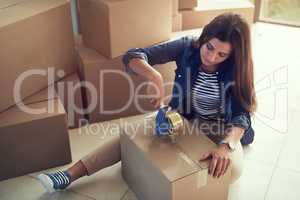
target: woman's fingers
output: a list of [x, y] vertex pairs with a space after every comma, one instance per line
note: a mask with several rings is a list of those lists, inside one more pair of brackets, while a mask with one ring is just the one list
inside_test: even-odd
[[161, 99], [157, 99], [154, 98], [150, 99], [150, 103], [156, 108], [160, 108], [161, 106], [162, 104], [163, 106]]
[[209, 169], [209, 173], [210, 175], [214, 175], [217, 165], [218, 159], [216, 156], [213, 156], [213, 157], [210, 164]]
[[154, 106], [156, 108], [160, 108], [161, 102], [161, 100], [159, 99], [157, 99]]
[[217, 175], [218, 178], [222, 176], [223, 175], [224, 175], [226, 168], [226, 164], [227, 166], [228, 160], [226, 158], [222, 158], [222, 167], [220, 171]]
[[151, 100], [150, 98], [150, 103], [154, 106], [158, 105], [157, 104], [157, 102], [158, 100], [153, 98]]
[[[228, 156], [229, 155], [224, 155], [224, 152], [220, 152], [219, 150], [215, 151], [207, 152], [203, 154], [199, 161], [201, 161], [211, 158], [209, 165], [208, 173], [215, 178], [219, 178], [225, 174], [230, 164], [230, 160]], [[222, 148], [221, 150], [223, 151]]]
[[219, 176], [222, 170], [224, 164], [223, 159], [219, 157], [217, 160], [216, 170], [215, 171], [213, 175], [214, 178]]
[[214, 156], [211, 161], [209, 167], [209, 174], [213, 176], [215, 178], [219, 178], [225, 174], [230, 164], [230, 160], [227, 158], [223, 158], [215, 156]]

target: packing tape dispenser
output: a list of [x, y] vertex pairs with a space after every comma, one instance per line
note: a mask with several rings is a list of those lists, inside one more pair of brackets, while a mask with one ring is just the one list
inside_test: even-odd
[[155, 122], [156, 124], [156, 134], [158, 137], [167, 136], [172, 137], [170, 138], [174, 141], [176, 140], [176, 136], [180, 134], [183, 130], [184, 126], [184, 122], [183, 119], [179, 113], [174, 110], [171, 110], [171, 108], [167, 106], [165, 106], [160, 108], [156, 116]]

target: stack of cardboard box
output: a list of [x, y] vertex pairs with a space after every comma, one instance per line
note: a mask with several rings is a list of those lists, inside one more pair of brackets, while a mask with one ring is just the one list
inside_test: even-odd
[[[1, 45], [0, 54], [0, 65], [3, 72], [0, 79], [0, 89], [2, 93], [0, 101], [0, 112], [15, 104], [14, 93], [14, 86], [21, 85], [21, 99], [29, 96], [53, 83], [54, 81], [59, 79], [56, 73], [61, 70], [66, 74], [72, 74], [76, 69], [74, 56], [75, 55], [73, 35], [71, 23], [70, 10], [69, 2], [65, 0], [44, 1], [32, 0], [21, 2], [14, 6], [2, 8], [0, 14], [0, 41]], [[48, 73], [50, 67], [55, 71], [53, 75]], [[48, 76], [53, 76], [53, 78], [48, 78]]]
[[253, 22], [254, 16], [254, 5], [250, 1], [238, 0], [179, 0], [179, 6], [180, 12], [182, 15], [182, 29], [184, 30], [204, 27], [207, 24], [215, 17], [223, 13], [231, 12], [242, 15], [247, 21], [250, 26]]
[[[122, 62], [122, 57], [129, 49], [133, 48], [144, 47], [166, 41], [170, 38], [172, 31], [172, 0], [167, 0], [163, 1], [157, 0], [150, 1], [146, 0], [79, 0], [80, 20], [83, 45], [78, 45], [77, 51], [80, 77], [87, 82], [86, 89], [84, 93], [85, 98], [84, 101], [89, 114], [90, 122], [95, 122], [118, 118], [136, 114], [146, 111], [150, 111], [154, 109], [150, 104], [148, 99], [143, 99], [137, 100], [136, 94], [144, 95], [146, 87], [145, 81], [141, 76], [128, 75]], [[176, 63], [170, 63], [160, 67], [166, 81], [173, 81], [173, 76]]]
[[0, 52], [0, 65], [2, 71], [0, 81], [1, 96], [0, 101], [0, 152], [2, 159], [6, 161], [0, 163], [0, 180], [64, 164], [71, 162], [67, 120], [67, 114], [64, 109], [61, 99], [54, 93], [48, 96], [47, 87], [67, 75], [76, 72], [75, 52], [69, 1], [67, 0], [29, 0], [25, 1], [17, 0], [0, 1], [0, 41], [1, 45]]

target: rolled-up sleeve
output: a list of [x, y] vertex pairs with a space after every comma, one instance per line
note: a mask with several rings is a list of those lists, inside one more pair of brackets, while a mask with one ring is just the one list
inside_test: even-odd
[[251, 126], [251, 120], [249, 112], [248, 112], [243, 108], [242, 107], [236, 100], [237, 99], [233, 97], [232, 100], [232, 117], [230, 121], [229, 122], [231, 125], [236, 126], [242, 128], [246, 130]]
[[191, 39], [190, 37], [183, 37], [178, 39], [151, 46], [144, 48], [137, 48], [131, 49], [128, 51], [126, 53], [123, 57], [123, 61], [125, 68], [126, 71], [130, 73], [137, 74], [131, 70], [129, 66], [128, 66], [131, 59], [135, 58], [139, 58], [144, 60], [149, 63], [149, 65], [153, 66], [157, 64], [163, 64], [168, 62], [175, 61], [180, 55], [183, 51], [185, 47]]
[[233, 124], [231, 125], [236, 126], [242, 128], [246, 130], [250, 127], [251, 123], [250, 122], [250, 117], [246, 114], [248, 113], [244, 113], [239, 115], [234, 116], [230, 122], [230, 124]]

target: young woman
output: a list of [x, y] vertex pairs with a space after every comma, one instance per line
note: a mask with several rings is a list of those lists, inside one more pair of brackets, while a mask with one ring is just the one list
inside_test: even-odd
[[[253, 67], [251, 51], [250, 30], [245, 20], [238, 15], [229, 13], [218, 16], [205, 26], [199, 38], [195, 39], [186, 37], [146, 48], [130, 49], [122, 59], [127, 70], [145, 77], [158, 88], [159, 95], [151, 101], [156, 107], [160, 106], [164, 95], [163, 76], [151, 66], [176, 60], [177, 66], [172, 98], [169, 104], [171, 108], [176, 110], [188, 119], [201, 119], [213, 121], [220, 121], [231, 127], [218, 139], [210, 138], [217, 144], [217, 148], [200, 156], [199, 160], [210, 159], [209, 172], [213, 177], [220, 177], [225, 174], [230, 163], [232, 167], [232, 182], [240, 176], [242, 168], [242, 151], [241, 144], [246, 145], [252, 143], [254, 136], [250, 116], [256, 110], [256, 102], [253, 79]], [[92, 174], [102, 169], [120, 161], [120, 154], [119, 137], [115, 137], [79, 161], [69, 169], [49, 174], [42, 174], [37, 177], [49, 192], [65, 188], [77, 179], [83, 176]]]

